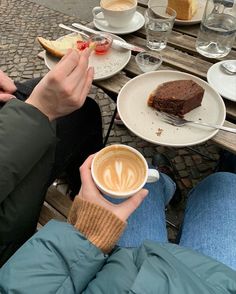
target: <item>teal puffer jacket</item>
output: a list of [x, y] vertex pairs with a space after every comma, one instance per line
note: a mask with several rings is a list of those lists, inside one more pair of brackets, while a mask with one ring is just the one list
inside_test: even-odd
[[144, 242], [140, 248], [132, 249], [116, 248], [109, 256], [105, 255], [82, 235], [70, 224], [56, 221], [51, 221], [20, 248], [17, 252], [5, 265], [0, 271], [0, 294], [6, 294], [44, 294], [55, 293], [59, 294], [80, 293], [86, 293], [100, 294], [109, 293], [114, 294], [118, 293], [157, 294], [204, 294], [208, 293], [215, 294], [236, 293], [236, 272], [216, 261], [191, 250], [171, 244], [159, 244], [149, 241]]

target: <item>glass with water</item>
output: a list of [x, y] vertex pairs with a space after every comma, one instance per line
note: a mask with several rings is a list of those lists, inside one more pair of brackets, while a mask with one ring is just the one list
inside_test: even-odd
[[233, 45], [235, 39], [236, 31], [236, 1], [232, 0], [208, 0], [206, 4], [204, 13], [200, 27], [196, 43], [196, 50], [204, 56], [211, 58], [220, 58], [226, 56], [230, 51]]
[[150, 6], [145, 12], [145, 17], [146, 39], [146, 45], [149, 49], [159, 51], [165, 48], [167, 43], [168, 36], [169, 36], [172, 30], [176, 15], [176, 12], [172, 9], [165, 6]]

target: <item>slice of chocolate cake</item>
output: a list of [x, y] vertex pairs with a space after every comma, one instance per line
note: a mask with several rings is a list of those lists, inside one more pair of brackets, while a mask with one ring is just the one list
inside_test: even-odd
[[175, 115], [182, 116], [188, 112], [201, 105], [204, 93], [204, 89], [199, 85], [195, 82], [191, 80], [176, 80], [174, 81], [166, 82], [158, 86], [150, 95], [148, 99], [148, 105], [160, 111], [166, 112]]

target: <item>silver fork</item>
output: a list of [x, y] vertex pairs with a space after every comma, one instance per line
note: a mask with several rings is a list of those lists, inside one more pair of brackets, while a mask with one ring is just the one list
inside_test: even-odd
[[160, 118], [164, 121], [175, 126], [181, 127], [187, 124], [197, 124], [203, 126], [222, 130], [233, 133], [236, 133], [236, 129], [215, 124], [207, 123], [204, 122], [187, 120], [185, 119], [174, 115], [159, 111], [158, 111], [155, 113], [159, 116], [160, 114]]

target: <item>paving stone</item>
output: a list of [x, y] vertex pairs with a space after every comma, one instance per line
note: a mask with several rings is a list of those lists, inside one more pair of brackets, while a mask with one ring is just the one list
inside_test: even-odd
[[[174, 166], [178, 169], [176, 170], [181, 170], [181, 171], [186, 169], [186, 165], [182, 162], [180, 163], [178, 163]], [[182, 157], [181, 160], [183, 161]]]
[[203, 163], [198, 165], [198, 169], [201, 173], [202, 172], [206, 171], [212, 168], [208, 165], [210, 164]]
[[184, 161], [187, 167], [191, 167], [194, 163], [191, 157], [192, 156], [184, 156]]
[[180, 170], [182, 171], [178, 171], [178, 173], [181, 178], [188, 177], [189, 177], [190, 174], [189, 171], [185, 170]]
[[177, 163], [181, 163], [183, 160], [184, 159], [180, 156], [176, 156], [174, 159], [174, 162]]
[[190, 173], [193, 179], [198, 179], [200, 175], [200, 174], [197, 168], [193, 167], [192, 166]]
[[152, 157], [154, 152], [153, 153], [153, 148], [151, 147], [145, 147], [143, 150], [144, 154], [149, 157]]
[[185, 188], [189, 188], [188, 189], [192, 187], [192, 181], [188, 178], [181, 178], [181, 181]]

